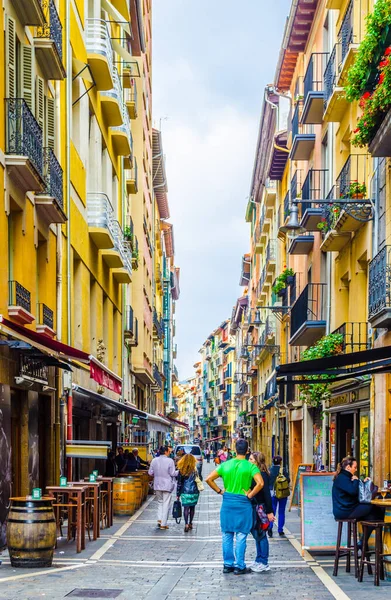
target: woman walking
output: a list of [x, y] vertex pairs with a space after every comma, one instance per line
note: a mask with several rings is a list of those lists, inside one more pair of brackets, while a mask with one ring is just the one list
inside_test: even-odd
[[[272, 506], [272, 500], [270, 490], [270, 474], [266, 464], [265, 454], [258, 452], [254, 452], [250, 454], [249, 461], [254, 464], [259, 468], [264, 484], [263, 488], [254, 497], [253, 501], [257, 506], [261, 505], [268, 518], [270, 523], [273, 523], [275, 519]], [[255, 540], [257, 553], [255, 561], [250, 566], [251, 571], [258, 573], [269, 571], [270, 567], [268, 563], [269, 555], [269, 547], [268, 538], [265, 531], [254, 534], [254, 530], [252, 532]], [[253, 479], [251, 488], [255, 487], [256, 483]]]
[[196, 479], [198, 476], [196, 465], [197, 462], [195, 456], [189, 453], [184, 455], [177, 464], [178, 471], [177, 482], [177, 497], [181, 500], [184, 510], [185, 527], [184, 531], [187, 532], [193, 528], [192, 524], [194, 518], [195, 510], [199, 497], [199, 491], [197, 485]]

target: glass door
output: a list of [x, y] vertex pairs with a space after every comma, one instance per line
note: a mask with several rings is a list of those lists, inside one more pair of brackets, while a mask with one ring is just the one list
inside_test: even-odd
[[364, 478], [369, 476], [370, 460], [369, 433], [369, 410], [360, 411], [359, 416], [359, 442], [357, 450], [359, 463], [359, 471], [360, 477]]

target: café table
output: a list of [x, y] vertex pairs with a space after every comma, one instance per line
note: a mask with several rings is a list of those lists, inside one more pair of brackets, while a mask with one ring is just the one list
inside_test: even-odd
[[[67, 507], [69, 508], [71, 504], [71, 500], [75, 500], [76, 518], [76, 549], [78, 554], [85, 549], [85, 513], [86, 495], [88, 491], [88, 487], [82, 483], [77, 486], [68, 483], [68, 486], [47, 486], [46, 489], [50, 496], [54, 497], [55, 501], [54, 505]], [[63, 495], [67, 495], [67, 502], [61, 502], [59, 498]], [[70, 527], [69, 510], [68, 512], [68, 528]]]
[[[378, 499], [372, 500], [372, 505], [379, 506], [385, 508], [385, 515], [384, 522], [390, 522], [390, 527], [385, 529], [384, 530], [383, 539], [383, 543], [384, 553], [391, 553], [391, 498], [387, 498], [383, 499]], [[387, 581], [391, 581], [391, 561], [385, 559], [384, 565], [385, 575]]]
[[[114, 477], [97, 476], [97, 482], [102, 482], [102, 490], [106, 491], [108, 496], [107, 507], [108, 516], [107, 521], [107, 528], [111, 527], [113, 524], [113, 483]], [[84, 479], [85, 483], [89, 481], [89, 476]]]
[[74, 488], [78, 486], [88, 487], [88, 494], [92, 493], [93, 495], [88, 495], [88, 499], [92, 501], [93, 505], [93, 540], [97, 540], [100, 536], [100, 492], [101, 482], [91, 482], [82, 480], [78, 482], [69, 482]]

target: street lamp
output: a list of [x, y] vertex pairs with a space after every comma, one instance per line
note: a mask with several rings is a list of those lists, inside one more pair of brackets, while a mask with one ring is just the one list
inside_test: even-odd
[[290, 208], [290, 212], [288, 221], [286, 225], [279, 228], [279, 232], [280, 231], [287, 234], [291, 233], [296, 234], [305, 233], [306, 229], [300, 225], [298, 215], [298, 205], [293, 202]]

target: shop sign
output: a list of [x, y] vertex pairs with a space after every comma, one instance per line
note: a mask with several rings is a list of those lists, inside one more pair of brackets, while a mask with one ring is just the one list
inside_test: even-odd
[[346, 393], [331, 397], [329, 401], [329, 408], [353, 404], [357, 402], [369, 399], [369, 386], [359, 390], [354, 390]]
[[100, 385], [118, 394], [122, 394], [122, 381], [116, 378], [101, 367], [92, 361], [90, 363], [90, 377]]

